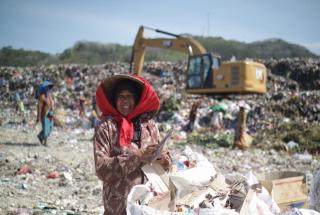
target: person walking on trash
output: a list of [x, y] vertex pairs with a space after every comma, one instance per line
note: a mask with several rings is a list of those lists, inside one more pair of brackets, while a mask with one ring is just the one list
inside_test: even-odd
[[54, 84], [47, 80], [40, 84], [40, 85], [36, 93], [36, 97], [38, 100], [37, 111], [37, 115], [36, 124], [40, 122], [41, 122], [42, 126], [42, 129], [38, 135], [38, 140], [39, 138], [40, 143], [46, 146], [47, 144], [47, 140], [53, 128], [53, 119], [54, 101], [51, 96], [50, 92], [53, 85]]
[[192, 106], [189, 113], [189, 122], [186, 127], [186, 131], [191, 132], [194, 130], [196, 121], [197, 119], [197, 113], [198, 109], [201, 105], [202, 100], [199, 100], [195, 102]]
[[211, 107], [212, 112], [213, 110], [212, 118], [210, 123], [213, 131], [218, 132], [223, 131], [225, 129], [223, 117], [226, 112], [227, 107], [225, 105], [221, 104], [217, 104]]
[[79, 100], [78, 101], [79, 113], [79, 117], [83, 118], [85, 115], [85, 107], [86, 99], [83, 94], [83, 92], [80, 92]]
[[[102, 114], [100, 123], [96, 126], [93, 140], [94, 148], [94, 154], [96, 174], [103, 183], [103, 187], [104, 215], [125, 215], [126, 211], [127, 197], [132, 187], [138, 184], [144, 184], [147, 180], [141, 169], [142, 165], [149, 163], [155, 159], [155, 154], [156, 146], [159, 142], [159, 131], [153, 118], [160, 108], [159, 98], [149, 83], [144, 79], [140, 77], [131, 75], [115, 75], [101, 82], [96, 91], [96, 102]], [[171, 163], [171, 158], [168, 150], [163, 150], [158, 160], [165, 170], [169, 170]]]

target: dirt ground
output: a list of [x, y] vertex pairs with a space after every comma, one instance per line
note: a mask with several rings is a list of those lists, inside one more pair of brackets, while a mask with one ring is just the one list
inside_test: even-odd
[[[92, 142], [93, 130], [79, 129], [75, 129], [55, 128], [49, 139], [48, 146], [40, 145], [36, 137], [40, 127], [1, 126], [0, 132], [0, 214], [45, 214], [101, 214], [103, 210], [101, 196], [101, 183], [95, 175]], [[309, 185], [315, 171], [320, 168], [320, 163], [318, 159], [305, 160], [295, 158], [287, 152], [278, 152], [274, 150], [251, 149], [246, 151], [234, 150], [227, 148], [205, 149], [198, 146], [193, 149], [204, 154], [214, 165], [217, 171], [223, 174], [238, 173], [244, 174], [250, 171], [258, 172], [275, 171], [300, 171], [306, 174]], [[31, 172], [26, 174], [17, 174], [18, 169], [26, 165], [31, 168]], [[172, 142], [169, 147], [173, 154], [179, 154], [184, 148], [176, 147]], [[56, 171], [60, 176], [53, 179], [47, 178], [48, 174]]]
[[[101, 209], [101, 184], [95, 175], [94, 170], [92, 143], [91, 139], [93, 132], [92, 130], [65, 130], [55, 129], [50, 138], [47, 146], [40, 145], [36, 137], [39, 128], [34, 129], [0, 128], [0, 167], [1, 173], [0, 188], [0, 214], [10, 211], [14, 211], [18, 208], [27, 208], [33, 211], [37, 209], [43, 212], [56, 210], [61, 212], [69, 210], [74, 211], [79, 211], [89, 214], [98, 214]], [[32, 173], [17, 175], [17, 170], [25, 165], [30, 166]], [[53, 179], [47, 179], [48, 174], [54, 171], [58, 172], [60, 177]]]

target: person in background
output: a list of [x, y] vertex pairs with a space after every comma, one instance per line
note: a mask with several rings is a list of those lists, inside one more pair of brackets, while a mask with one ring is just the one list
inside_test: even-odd
[[16, 108], [16, 113], [19, 115], [24, 116], [25, 110], [24, 104], [22, 99], [21, 98], [19, 93], [17, 91], [15, 94], [16, 107], [15, 110]]
[[213, 111], [213, 115], [210, 123], [211, 123], [213, 131], [223, 131], [225, 127], [224, 124], [223, 115], [224, 117], [224, 112], [222, 111]]
[[84, 117], [85, 115], [85, 104], [86, 100], [83, 94], [83, 92], [80, 92], [79, 101], [78, 105], [79, 107], [79, 117]]
[[95, 128], [98, 123], [98, 116], [95, 110], [92, 110], [90, 115], [89, 117], [91, 128]]
[[96, 100], [95, 96], [92, 96], [91, 105], [92, 103], [92, 109], [98, 116], [99, 111], [96, 103]]
[[194, 130], [195, 124], [197, 118], [197, 114], [198, 108], [199, 108], [201, 104], [201, 100], [199, 100], [194, 103], [193, 104], [190, 110], [189, 115], [189, 123], [187, 125], [186, 131], [192, 132]]
[[113, 214], [122, 215], [126, 214], [127, 197], [132, 187], [138, 184], [144, 184], [147, 180], [141, 169], [142, 165], [150, 163], [156, 158], [165, 170], [169, 170], [171, 163], [171, 156], [167, 150], [163, 150], [158, 159], [155, 156], [156, 147], [159, 142], [159, 131], [153, 118], [160, 108], [159, 98], [149, 83], [144, 79], [140, 77], [131, 75], [115, 75], [101, 82], [96, 92], [96, 102], [102, 114], [99, 124], [96, 126], [93, 140], [94, 148], [94, 154], [96, 174], [103, 183], [103, 187], [104, 215], [109, 215]]
[[212, 112], [212, 117], [210, 122], [211, 128], [214, 132], [219, 132], [224, 131], [225, 127], [224, 122], [224, 114], [226, 113], [227, 107], [222, 101], [221, 103], [221, 98], [218, 98], [217, 104], [216, 102], [211, 108]]
[[239, 102], [239, 110], [237, 118], [237, 125], [235, 130], [234, 141], [234, 147], [236, 147], [240, 149], [246, 149], [250, 147], [252, 143], [252, 137], [246, 132], [248, 131], [247, 124], [247, 115], [251, 108], [250, 107], [246, 102], [242, 100], [242, 101]]
[[47, 140], [53, 128], [53, 118], [54, 102], [51, 96], [50, 92], [53, 86], [53, 84], [49, 81], [44, 81], [39, 87], [36, 93], [36, 97], [38, 100], [37, 111], [37, 115], [36, 124], [40, 122], [41, 122], [42, 126], [42, 129], [38, 135], [38, 140], [39, 138], [40, 143], [46, 146], [47, 144]]
[[99, 113], [96, 103], [96, 99], [95, 96], [93, 96], [91, 102], [92, 108], [89, 118], [91, 126], [91, 128], [95, 128], [99, 121], [98, 117]]

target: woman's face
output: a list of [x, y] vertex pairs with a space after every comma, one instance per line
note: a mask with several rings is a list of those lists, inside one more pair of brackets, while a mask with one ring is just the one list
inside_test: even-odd
[[121, 92], [117, 95], [116, 102], [116, 108], [119, 112], [121, 115], [126, 116], [134, 109], [136, 104], [135, 103], [135, 99], [134, 94], [129, 91], [124, 89], [125, 90], [119, 91]]

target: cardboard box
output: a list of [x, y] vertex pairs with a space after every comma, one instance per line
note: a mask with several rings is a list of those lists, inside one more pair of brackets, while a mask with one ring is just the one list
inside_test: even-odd
[[306, 181], [306, 177], [304, 173], [298, 172], [292, 172], [288, 171], [286, 172], [272, 172], [268, 173], [256, 174], [256, 176], [259, 181], [269, 192], [272, 197], [278, 205], [282, 211], [296, 207], [301, 208], [307, 208]]

